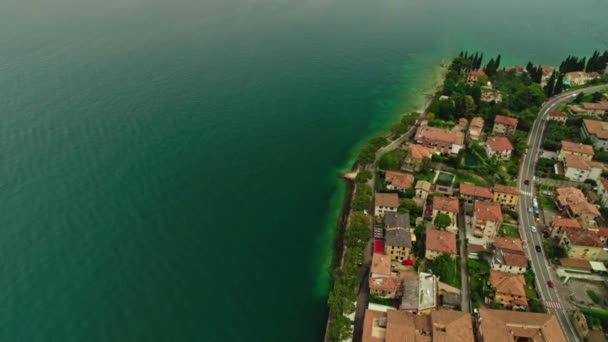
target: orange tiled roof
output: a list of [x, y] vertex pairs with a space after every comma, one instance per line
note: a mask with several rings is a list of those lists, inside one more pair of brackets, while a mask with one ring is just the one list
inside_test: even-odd
[[514, 148], [508, 138], [504, 137], [489, 137], [486, 142], [492, 151], [510, 151], [514, 150]]
[[602, 242], [598, 239], [597, 233], [589, 231], [575, 231], [569, 230], [565, 233], [572, 244], [577, 246], [596, 247], [601, 247], [603, 246]]
[[565, 151], [568, 151], [574, 153], [578, 153], [588, 155], [594, 155], [594, 153], [593, 146], [580, 143], [576, 143], [564, 140], [562, 140], [561, 143], [561, 149]]
[[464, 133], [460, 131], [454, 131], [447, 129], [440, 128], [427, 126], [421, 126], [417, 128], [416, 136], [416, 140], [427, 140], [449, 144], [464, 145]]
[[608, 122], [601, 121], [595, 120], [583, 119], [583, 123], [590, 135], [594, 135], [595, 136], [599, 139], [606, 140], [608, 140]]
[[552, 220], [552, 223], [554, 227], [572, 228], [576, 228], [580, 229], [581, 227], [580, 223], [575, 219], [569, 218], [554, 217]]
[[523, 245], [522, 240], [518, 238], [508, 237], [496, 237], [495, 240], [495, 244], [496, 248], [505, 250], [523, 252]]
[[592, 268], [590, 262], [587, 260], [580, 259], [566, 258], [561, 258], [560, 261], [561, 265], [565, 267], [570, 267], [586, 269], [591, 270]]
[[472, 184], [467, 183], [463, 183], [461, 184], [460, 185], [460, 194], [466, 196], [478, 197], [483, 198], [492, 199], [493, 195], [491, 189], [486, 187], [477, 186]]
[[479, 309], [480, 325], [480, 336], [483, 341], [500, 342], [512, 342], [520, 337], [526, 339], [531, 339], [535, 342], [567, 342], [557, 317], [549, 314], [501, 310]]
[[385, 276], [391, 276], [391, 261], [390, 256], [378, 253], [374, 253], [373, 255], [370, 273], [377, 274]]
[[399, 201], [398, 194], [394, 193], [376, 193], [375, 196], [375, 206], [377, 207], [381, 206], [393, 208], [398, 208], [400, 203]]
[[494, 122], [497, 123], [513, 127], [516, 127], [518, 123], [518, 119], [501, 115], [496, 115]]
[[510, 194], [515, 195], [519, 195], [520, 193], [518, 189], [514, 187], [508, 186], [507, 185], [495, 184], [493, 188], [493, 191], [496, 192]]
[[572, 167], [576, 169], [585, 170], [590, 170], [594, 168], [604, 169], [605, 167], [603, 163], [593, 161], [589, 161], [578, 155], [569, 154], [564, 157], [564, 163], [566, 167]]
[[528, 267], [528, 260], [525, 255], [520, 254], [506, 253], [505, 254], [505, 264], [509, 266], [513, 266], [517, 267], [526, 268]]
[[450, 232], [437, 230], [427, 226], [426, 233], [426, 249], [429, 250], [455, 255], [457, 254], [456, 241], [456, 234]]
[[477, 221], [478, 220], [484, 221], [488, 221], [502, 223], [503, 219], [500, 204], [495, 202], [489, 202], [475, 201], [474, 208]]
[[426, 158], [431, 158], [434, 152], [432, 148], [431, 148], [416, 144], [411, 144], [411, 142], [408, 146], [410, 157], [417, 160], [422, 160]]
[[550, 112], [548, 115], [552, 117], [567, 117], [567, 114], [564, 112], [556, 111], [554, 112]]
[[414, 178], [412, 174], [403, 173], [394, 171], [386, 171], [385, 176], [386, 181], [391, 183], [394, 186], [399, 188], [408, 189], [412, 187]]
[[521, 296], [526, 297], [525, 288], [525, 278], [521, 275], [517, 274], [517, 275], [511, 273], [496, 271], [491, 271], [490, 276], [490, 286], [495, 289], [497, 293], [501, 293], [508, 294], [514, 296]]
[[483, 128], [484, 124], [484, 119], [481, 117], [473, 117], [470, 123], [470, 127]]
[[435, 210], [454, 213], [457, 214], [459, 213], [459, 202], [457, 198], [446, 197], [434, 196], [433, 199], [433, 210]]

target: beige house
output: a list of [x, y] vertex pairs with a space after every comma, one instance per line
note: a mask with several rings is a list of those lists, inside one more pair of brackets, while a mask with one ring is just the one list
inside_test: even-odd
[[425, 159], [431, 159], [434, 152], [433, 148], [422, 146], [424, 145], [413, 144], [409, 143], [407, 148], [409, 152], [408, 153], [404, 161], [403, 168], [407, 170], [420, 171], [422, 164]]
[[369, 282], [370, 294], [383, 298], [394, 298], [401, 294], [401, 281], [397, 273], [391, 272], [391, 260], [390, 256], [382, 254], [374, 253], [373, 256], [370, 271]]
[[375, 201], [374, 202], [375, 208], [374, 213], [375, 211], [375, 216], [380, 217], [384, 216], [385, 212], [397, 212], [400, 203], [398, 195], [395, 193], [376, 193], [374, 197]]
[[526, 284], [525, 279], [522, 274], [515, 274], [497, 271], [491, 271], [490, 274], [489, 285], [494, 290], [493, 299], [495, 302], [501, 304], [505, 309], [518, 310], [525, 310], [528, 305], [525, 289]]
[[431, 183], [428, 182], [423, 180], [419, 180], [416, 184], [415, 189], [415, 197], [414, 199], [418, 205], [418, 206], [422, 206], [425, 204], [429, 194], [431, 190]]
[[514, 187], [498, 184], [494, 184], [493, 191], [494, 197], [493, 201], [507, 207], [515, 207], [517, 204], [519, 199], [520, 193], [518, 189]]
[[568, 117], [567, 113], [563, 112], [555, 111], [557, 112], [550, 112], [547, 117], [547, 120], [550, 121], [558, 121], [556, 122], [566, 123], [568, 118]]
[[446, 230], [452, 232], [456, 233], [458, 231], [457, 220], [457, 216], [459, 213], [459, 202], [457, 198], [447, 197], [433, 196], [433, 206], [432, 217], [433, 223], [439, 213], [449, 216], [451, 221], [450, 225], [446, 227]]
[[581, 259], [592, 261], [604, 261], [608, 260], [608, 253], [604, 249], [604, 245], [598, 237], [596, 232], [588, 231], [581, 231], [567, 230], [561, 235], [560, 244], [567, 252], [568, 258]]
[[479, 342], [522, 342], [526, 341], [531, 342], [566, 342], [567, 340], [561, 328], [559, 320], [555, 315], [540, 313], [508, 311], [503, 310], [480, 309], [479, 314], [478, 325], [476, 334]]
[[525, 255], [521, 239], [509, 237], [495, 237], [495, 248], [491, 264], [492, 270], [516, 274], [522, 274], [526, 272], [528, 267], [528, 261]]
[[501, 115], [496, 115], [492, 132], [492, 134], [497, 135], [510, 135], [515, 133], [518, 123], [518, 119]]
[[564, 169], [565, 171], [564, 176], [568, 179], [574, 181], [583, 182], [589, 179], [597, 182], [605, 168], [603, 163], [588, 160], [580, 156], [569, 154], [567, 154], [563, 160]]
[[584, 119], [583, 122], [582, 132], [585, 137], [589, 137], [593, 142], [593, 146], [597, 149], [601, 149], [608, 150], [608, 122], [595, 120]]
[[405, 191], [411, 188], [413, 184], [414, 178], [413, 174], [399, 172], [395, 171], [385, 171], [385, 182], [387, 190], [392, 190]]
[[575, 114], [582, 115], [588, 115], [600, 117], [604, 115], [608, 112], [608, 101], [603, 101], [598, 103], [583, 103], [580, 105], [571, 105], [568, 107], [571, 112]]
[[493, 202], [489, 202], [475, 201], [474, 208], [474, 213], [472, 221], [473, 232], [474, 236], [482, 239], [486, 241], [486, 243], [493, 242], [503, 220], [500, 204]]
[[596, 220], [601, 215], [597, 207], [587, 202], [587, 200], [583, 193], [578, 189], [573, 187], [556, 188], [555, 202], [558, 208], [561, 211], [566, 215], [577, 220], [582, 225], [583, 229], [597, 231], [598, 227]]
[[558, 156], [558, 160], [564, 160], [567, 155], [577, 156], [585, 160], [591, 161], [594, 155], [593, 146], [580, 143], [576, 143], [568, 141], [562, 140], [561, 143], [561, 148]]
[[447, 254], [454, 258], [458, 254], [457, 250], [456, 241], [456, 234], [450, 232], [438, 230], [427, 226], [426, 231], [425, 258], [429, 260], [433, 260], [442, 254]]
[[554, 217], [551, 223], [551, 238], [560, 238], [565, 230], [581, 230], [581, 225], [577, 220], [572, 218]]
[[564, 81], [568, 82], [571, 86], [576, 86], [583, 85], [593, 80], [600, 78], [600, 74], [596, 72], [591, 72], [577, 71], [575, 72], [571, 72], [565, 73]]
[[480, 117], [473, 117], [471, 121], [469, 127], [469, 138], [476, 141], [481, 139], [483, 133], [484, 123], [484, 119]]
[[608, 206], [608, 179], [603, 178], [599, 178], [601, 179], [597, 182], [598, 188], [597, 193], [602, 206]]
[[499, 160], [510, 160], [513, 152], [514, 148], [509, 140], [505, 137], [489, 137], [486, 142], [485, 149], [487, 156], [491, 158], [495, 157]]

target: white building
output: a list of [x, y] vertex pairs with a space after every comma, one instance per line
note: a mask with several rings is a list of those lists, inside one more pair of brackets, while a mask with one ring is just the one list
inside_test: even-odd
[[563, 161], [565, 173], [565, 177], [570, 180], [574, 181], [583, 182], [588, 179], [598, 181], [604, 169], [604, 164], [597, 162], [589, 161], [578, 156], [572, 155], [566, 155]]

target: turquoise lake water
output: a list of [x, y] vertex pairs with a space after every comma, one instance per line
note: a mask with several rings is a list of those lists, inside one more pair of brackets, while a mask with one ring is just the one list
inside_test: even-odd
[[350, 167], [358, 143], [382, 130], [402, 112], [420, 107], [441, 61], [447, 61], [462, 49], [477, 49], [488, 54], [502, 53], [504, 63], [557, 63], [567, 54], [591, 54], [595, 48], [608, 48], [608, 3], [601, 0], [562, 1], [420, 0], [203, 0], [137, 0], [79, 1], [5, 0], [0, 11], [0, 208], [0, 341], [318, 341], [324, 333], [333, 233], [345, 190], [336, 175]]

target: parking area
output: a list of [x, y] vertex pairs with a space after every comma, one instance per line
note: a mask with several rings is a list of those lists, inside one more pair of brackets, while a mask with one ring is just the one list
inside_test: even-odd
[[[566, 285], [568, 292], [568, 297], [573, 303], [597, 308], [604, 307], [602, 302], [606, 297], [607, 293], [606, 288], [602, 282], [587, 281], [574, 279], [570, 279]], [[595, 296], [595, 300], [591, 298]]]

